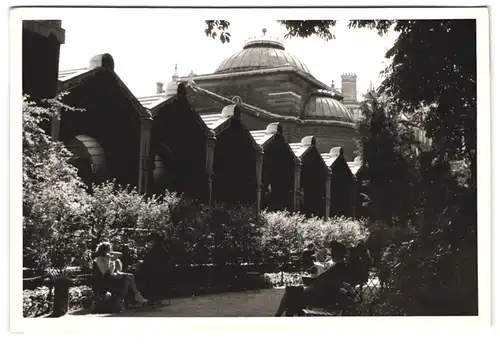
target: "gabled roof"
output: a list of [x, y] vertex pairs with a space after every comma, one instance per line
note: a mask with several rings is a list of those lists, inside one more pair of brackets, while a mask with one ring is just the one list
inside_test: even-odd
[[[229, 127], [231, 123], [231, 119], [234, 117], [239, 118], [240, 114], [240, 110], [236, 108], [238, 105], [227, 105], [222, 111], [222, 113], [215, 113], [203, 115], [200, 116], [205, 125], [214, 132], [216, 137], [220, 133]], [[256, 151], [262, 151], [261, 147], [256, 141], [244, 124], [240, 120], [240, 124], [245, 132], [247, 133]]]
[[98, 73], [103, 72], [110, 73], [116, 81], [120, 89], [127, 99], [131, 102], [132, 106], [136, 109], [140, 116], [140, 117], [151, 118], [150, 113], [143, 107], [125, 84], [114, 71], [112, 68], [102, 66], [98, 66], [94, 68], [82, 69], [63, 71], [59, 72], [59, 91], [61, 92], [70, 90], [82, 84], [86, 80], [93, 77]]
[[311, 150], [315, 149], [318, 155], [319, 155], [320, 159], [323, 163], [323, 165], [325, 169], [325, 171], [330, 172], [330, 168], [326, 164], [321, 154], [317, 151], [316, 146], [316, 140], [314, 136], [307, 136], [302, 139], [300, 143], [290, 143], [289, 145], [292, 150], [296, 156], [296, 157], [302, 161], [306, 154], [310, 152]]

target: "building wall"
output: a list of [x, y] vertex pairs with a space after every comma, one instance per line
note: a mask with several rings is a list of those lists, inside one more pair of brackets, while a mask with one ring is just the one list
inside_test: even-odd
[[277, 114], [297, 117], [299, 116], [303, 101], [306, 97], [310, 87], [308, 86], [307, 82], [290, 72], [279, 73], [235, 76], [226, 79], [196, 80], [197, 85], [203, 88], [228, 98], [231, 98], [237, 95], [241, 97], [244, 102], [254, 105], [263, 109]]
[[[61, 21], [23, 21], [22, 44], [22, 84], [24, 94], [29, 94], [35, 100], [46, 98], [53, 98], [57, 93], [59, 64], [60, 46], [63, 42], [63, 35], [64, 31], [61, 27]], [[46, 32], [36, 32], [42, 30], [55, 30], [54, 32], [60, 31], [59, 38]]]

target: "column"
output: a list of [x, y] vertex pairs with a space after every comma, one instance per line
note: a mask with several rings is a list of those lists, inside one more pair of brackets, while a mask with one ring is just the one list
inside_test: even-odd
[[215, 146], [215, 135], [213, 131], [209, 131], [207, 136], [206, 147], [206, 169], [208, 185], [208, 192], [209, 190], [208, 199], [208, 205], [210, 209], [212, 207], [213, 191], [213, 166]]
[[141, 117], [140, 148], [139, 167], [139, 171], [138, 190], [139, 194], [147, 194], [148, 188], [148, 171], [149, 163], [150, 143], [152, 124], [153, 121], [151, 117]]
[[262, 177], [263, 157], [264, 153], [261, 149], [256, 152], [256, 186], [257, 184], [256, 193], [256, 215], [257, 217], [260, 213], [261, 207], [261, 195], [262, 191], [261, 187], [262, 181]]
[[300, 182], [301, 166], [300, 162], [296, 162], [295, 167], [294, 181], [293, 198], [293, 211], [297, 213], [300, 209]]
[[325, 185], [326, 189], [325, 198], [325, 220], [328, 220], [330, 213], [330, 207], [331, 187], [331, 173], [330, 168], [326, 176], [326, 180]]

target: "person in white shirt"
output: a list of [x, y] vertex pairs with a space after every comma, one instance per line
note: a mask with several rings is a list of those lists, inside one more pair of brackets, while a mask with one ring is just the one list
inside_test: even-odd
[[97, 256], [94, 261], [103, 276], [109, 275], [113, 278], [123, 278], [127, 281], [135, 296], [135, 301], [141, 304], [147, 303], [147, 301], [140, 293], [137, 287], [135, 280], [135, 276], [130, 273], [124, 273], [122, 270], [122, 264], [118, 257], [122, 256], [120, 252], [113, 252], [112, 250], [111, 243], [104, 242], [100, 244], [99, 243], [96, 253]]

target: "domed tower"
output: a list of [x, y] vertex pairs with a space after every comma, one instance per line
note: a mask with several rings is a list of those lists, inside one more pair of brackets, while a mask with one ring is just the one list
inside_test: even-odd
[[350, 110], [335, 98], [335, 94], [326, 90], [316, 90], [311, 93], [309, 99], [305, 102], [303, 117], [305, 118], [329, 119], [341, 122], [352, 123], [354, 119]]
[[259, 37], [250, 37], [245, 43], [242, 50], [232, 55], [223, 61], [215, 71], [214, 74], [241, 72], [262, 69], [285, 67], [292, 67], [306, 74], [310, 74], [309, 70], [306, 65], [293, 55], [286, 50], [282, 40], [278, 38], [274, 38], [266, 35], [267, 29], [262, 29], [263, 34]]

